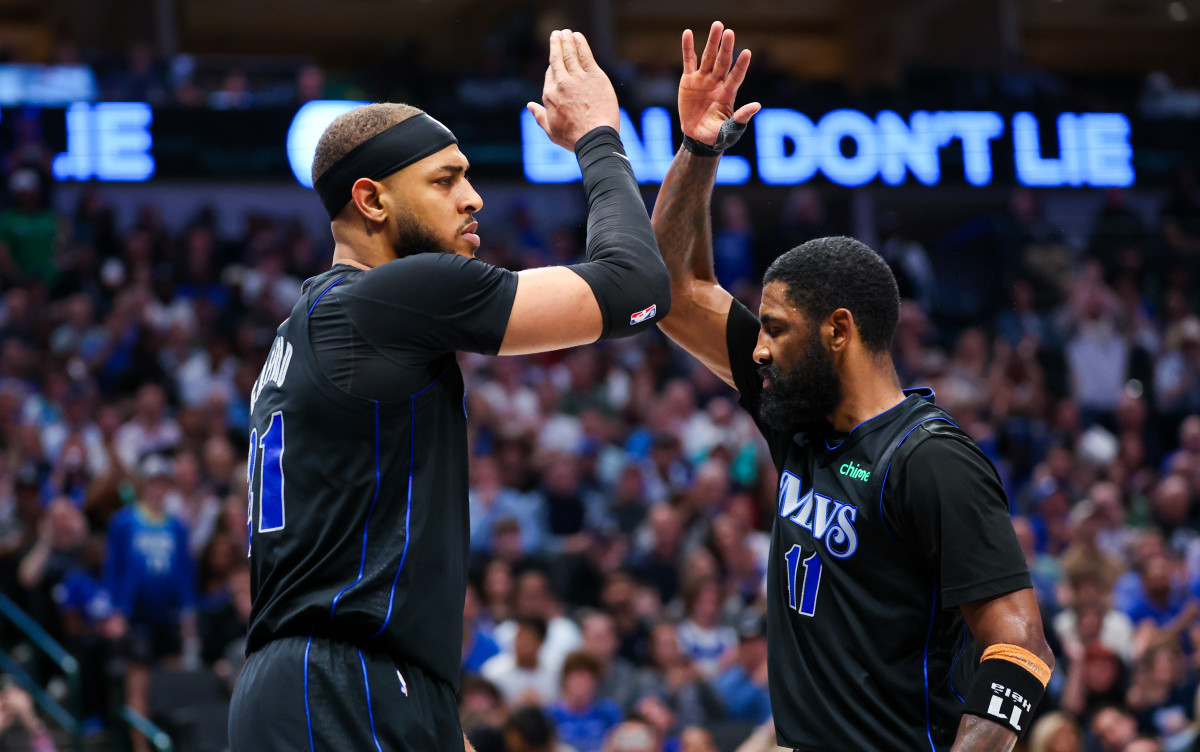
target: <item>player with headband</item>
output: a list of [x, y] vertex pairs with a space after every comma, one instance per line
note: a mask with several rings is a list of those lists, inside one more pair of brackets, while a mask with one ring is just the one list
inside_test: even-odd
[[617, 134], [619, 112], [614, 88], [596, 63], [582, 33], [554, 31], [542, 102], [528, 105], [554, 142], [576, 152], [588, 198], [587, 262], [511, 273], [474, 258], [481, 241], [476, 214], [484, 205], [467, 177], [469, 162], [449, 129], [409, 105], [375, 103], [335, 119], [320, 139], [313, 161], [314, 186], [333, 223], [333, 268], [307, 281], [290, 316], [281, 326], [252, 394], [248, 461], [250, 549], [253, 606], [247, 643], [248, 659], [234, 694], [229, 721], [233, 752], [376, 750], [464, 750], [457, 706], [468, 551], [467, 442], [464, 383], [455, 358], [458, 351], [506, 355], [540, 352], [636, 334], [669, 312], [669, 283], [634, 175]]

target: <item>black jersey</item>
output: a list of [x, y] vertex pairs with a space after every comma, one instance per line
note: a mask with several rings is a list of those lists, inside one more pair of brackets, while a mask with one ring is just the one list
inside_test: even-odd
[[[929, 390], [911, 390], [900, 404], [842, 434], [824, 422], [802, 433], [784, 434], [760, 423], [780, 475], [768, 570], [769, 689], [779, 744], [807, 752], [850, 749], [856, 752], [945, 751], [951, 748], [961, 714], [963, 696], [979, 655], [966, 630], [958, 605], [1031, 586], [1027, 566], [1011, 526], [1005, 493], [993, 466], [948, 414], [933, 405]], [[758, 320], [736, 301], [730, 314], [727, 337], [734, 378], [744, 407], [757, 418], [762, 383], [751, 357], [759, 329]]]
[[[251, 396], [249, 483], [250, 564], [253, 602], [247, 648], [250, 653], [279, 637], [312, 635], [349, 642], [419, 666], [457, 688], [468, 553], [467, 451], [464, 385], [454, 352], [459, 349], [495, 354], [503, 338], [516, 289], [516, 274], [452, 254], [423, 254], [387, 263], [368, 271], [340, 265], [308, 281], [290, 317], [282, 324]], [[390, 393], [367, 397], [343, 386], [355, 384], [354, 370], [388, 368]], [[312, 319], [318, 307], [346, 323], [346, 337], [315, 339], [327, 352], [314, 352]]]

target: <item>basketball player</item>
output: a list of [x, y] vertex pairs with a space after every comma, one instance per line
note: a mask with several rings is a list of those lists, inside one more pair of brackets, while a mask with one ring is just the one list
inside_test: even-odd
[[740, 393], [740, 404], [753, 415], [767, 441], [780, 476], [768, 571], [769, 690], [779, 744], [802, 752], [1010, 751], [1044, 691], [1052, 661], [1024, 559], [1010, 524], [1004, 490], [992, 465], [947, 413], [934, 406], [930, 390], [902, 391], [888, 350], [899, 314], [898, 288], [886, 263], [865, 245], [849, 238], [820, 238], [781, 254], [766, 272], [758, 317], [718, 285], [714, 274], [709, 207], [720, 151], [734, 141], [760, 106], [732, 107], [750, 61], [749, 50], [733, 61], [734, 33], [715, 23], [699, 61], [690, 31], [684, 31], [679, 107], [685, 142], [665, 178], [652, 221], [671, 276], [674, 307], [659, 327]]
[[279, 331], [251, 396], [249, 527], [253, 598], [246, 664], [232, 699], [230, 741], [234, 752], [465, 749], [456, 705], [468, 550], [467, 452], [464, 386], [456, 351], [515, 356], [637, 334], [669, 311], [669, 283], [635, 179], [617, 134], [618, 107], [614, 89], [595, 61], [583, 35], [566, 30], [552, 33], [543, 102], [529, 106], [553, 141], [577, 153], [589, 201], [587, 263], [511, 273], [474, 258], [482, 236], [475, 215], [484, 204], [467, 179], [468, 161], [449, 129], [416, 108], [397, 104], [367, 105], [334, 120], [318, 143], [313, 168], [314, 186], [330, 216], [335, 244], [332, 269], [306, 281], [300, 299]]

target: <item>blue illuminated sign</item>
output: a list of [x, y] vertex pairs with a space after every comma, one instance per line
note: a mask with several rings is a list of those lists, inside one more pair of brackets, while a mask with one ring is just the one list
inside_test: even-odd
[[67, 136], [67, 151], [59, 154], [53, 159], [52, 172], [58, 180], [86, 180], [94, 178], [105, 181], [146, 181], [154, 174], [155, 165], [151, 150], [152, 141], [149, 129], [153, 117], [150, 105], [143, 103], [101, 103], [93, 106], [85, 103], [75, 103], [69, 107], [66, 114]]
[[1129, 121], [1124, 115], [1111, 113], [1061, 114], [1057, 120], [1060, 148], [1059, 158], [1046, 158], [1041, 155], [1038, 143], [1038, 123], [1030, 113], [1018, 113], [1013, 120], [1015, 156], [1018, 179], [1023, 185], [1034, 186], [1086, 185], [1097, 186], [1127, 186], [1133, 184], [1132, 149], [1129, 142]]
[[[752, 156], [728, 155], [718, 164], [717, 183], [745, 184], [754, 176], [766, 185], [797, 185], [821, 176], [834, 184], [851, 187], [870, 183], [938, 185], [949, 175], [975, 186], [989, 186], [997, 179], [1034, 187], [1087, 186], [1131, 186], [1135, 180], [1130, 120], [1120, 113], [1064, 113], [1039, 117], [1025, 111], [1009, 116], [989, 111], [919, 111], [904, 115], [887, 110], [871, 115], [852, 109], [835, 109], [817, 117], [790, 109], [762, 109], [737, 149]], [[53, 158], [52, 171], [57, 180], [145, 181], [156, 175], [151, 128], [155, 113], [146, 103], [75, 102], [65, 110], [66, 149]], [[654, 106], [636, 114], [620, 111], [620, 134], [637, 180], [643, 183], [661, 183], [673, 158], [680, 135], [669, 110]], [[313, 153], [320, 136], [336, 117], [364, 103], [338, 100], [308, 102], [293, 115], [286, 136], [287, 162], [300, 184], [310, 188]], [[524, 176], [532, 183], [568, 183], [581, 179], [574, 154], [551, 143], [530, 113], [522, 111], [519, 122]], [[170, 141], [175, 151], [158, 155], [162, 171], [181, 174], [180, 161], [189, 166], [203, 161], [190, 153], [181, 161], [178, 150], [198, 145], [211, 152], [225, 149], [225, 141], [206, 142], [203, 134], [188, 133], [184, 148]], [[159, 129], [192, 124], [177, 112], [161, 113]], [[267, 134], [253, 148], [275, 151], [282, 135]]]
[[[1029, 186], [1130, 186], [1134, 181], [1129, 119], [1117, 113], [1060, 114], [1056, 120], [1058, 156], [1047, 156], [1040, 141], [1038, 120], [1028, 112], [1012, 116], [1012, 139], [1004, 140], [1007, 123], [1000, 113], [985, 111], [918, 111], [905, 118], [893, 111], [881, 111], [873, 118], [857, 110], [841, 109], [828, 112], [816, 122], [797, 110], [764, 108], [752, 121], [758, 178], [768, 185], [793, 185], [807, 182], [820, 173], [837, 185], [855, 187], [879, 179], [889, 185], [901, 185], [912, 176], [919, 184], [932, 186], [941, 182], [943, 149], [960, 149], [963, 175], [971, 186], [988, 186], [993, 180], [993, 154], [1002, 159], [1009, 151], [1018, 183]], [[675, 151], [670, 115], [664, 108], [649, 108], [642, 113], [640, 136], [627, 112], [621, 111], [621, 137], [639, 182], [661, 183]], [[525, 177], [536, 183], [564, 183], [581, 179], [574, 155], [552, 143], [528, 112], [521, 112], [521, 129]], [[742, 184], [750, 180], [751, 164], [745, 157], [725, 156], [718, 170], [717, 183]]]
[[[669, 112], [663, 107], [651, 107], [642, 112], [641, 137], [625, 109], [620, 110], [620, 137], [638, 181], [644, 183], [661, 183], [673, 159], [675, 151], [672, 138], [674, 129]], [[521, 133], [524, 172], [528, 180], [535, 183], [567, 183], [581, 180], [581, 173], [574, 154], [552, 142], [530, 112], [523, 110], [521, 114]], [[722, 159], [716, 177], [717, 183], [736, 184], [746, 183], [750, 176], [750, 163], [744, 158], [731, 155]]]
[[329, 125], [339, 116], [368, 102], [337, 100], [319, 100], [306, 103], [296, 112], [289, 127], [286, 145], [289, 164], [294, 175], [301, 184], [309, 188], [313, 186], [311, 172], [316, 147], [321, 136]]

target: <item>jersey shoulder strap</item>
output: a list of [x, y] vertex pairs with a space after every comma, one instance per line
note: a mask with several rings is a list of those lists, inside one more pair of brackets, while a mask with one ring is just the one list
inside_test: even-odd
[[[903, 420], [898, 421], [892, 430], [892, 435], [875, 466], [884, 468], [884, 472], [872, 478], [869, 498], [877, 499], [884, 527], [891, 539], [910, 550], [914, 548], [902, 538], [903, 522], [894, 505], [884, 504], [884, 497], [888, 486], [889, 478], [894, 479], [903, 472], [907, 459], [915, 448], [933, 436], [946, 435], [966, 436], [949, 414], [933, 403], [931, 399], [922, 399]], [[915, 430], [924, 425], [929, 430], [920, 432]]]

